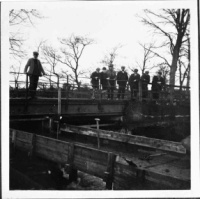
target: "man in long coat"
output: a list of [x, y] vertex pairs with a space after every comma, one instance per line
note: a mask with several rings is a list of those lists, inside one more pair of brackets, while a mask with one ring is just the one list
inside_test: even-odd
[[[38, 52], [33, 52], [33, 58], [30, 58], [27, 63], [24, 70], [24, 73], [27, 73], [29, 76], [30, 81], [29, 90], [31, 98], [35, 98], [36, 92], [37, 87], [39, 79], [39, 76], [45, 75], [45, 73], [40, 61], [38, 58], [39, 54]], [[29, 67], [29, 71], [28, 69]]]
[[116, 78], [116, 73], [113, 68], [113, 64], [111, 64], [110, 63], [109, 68], [106, 72], [106, 73], [108, 77], [107, 80], [108, 78], [108, 99], [113, 99], [114, 95], [115, 84]]
[[120, 99], [120, 94], [122, 97], [123, 100], [124, 98], [125, 90], [127, 83], [128, 79], [128, 75], [126, 71], [125, 70], [125, 66], [122, 66], [121, 69], [122, 70], [118, 72], [117, 77], [117, 83], [119, 87], [118, 89], [118, 93], [117, 98]]
[[107, 80], [108, 77], [106, 67], [103, 67], [102, 69], [100, 81], [101, 82], [101, 86], [102, 90], [107, 90], [108, 88], [108, 78]]
[[152, 86], [152, 93], [153, 99], [159, 99], [160, 92], [162, 91], [164, 84], [165, 84], [164, 79], [161, 75], [163, 74], [159, 71], [157, 74], [158, 75], [153, 77]]
[[146, 72], [142, 75], [141, 79], [142, 83], [142, 96], [143, 98], [147, 98], [148, 96], [148, 85], [150, 82], [150, 80], [149, 71], [144, 71]]
[[91, 77], [91, 80], [92, 86], [94, 90], [98, 90], [99, 88], [100, 76], [101, 78], [100, 68], [97, 68], [96, 71], [95, 71], [92, 73], [90, 79]]
[[129, 79], [129, 83], [131, 91], [131, 100], [133, 97], [134, 95], [134, 98], [136, 98], [138, 94], [139, 90], [139, 86], [140, 76], [138, 73], [138, 69], [135, 69], [133, 75], [132, 73]]

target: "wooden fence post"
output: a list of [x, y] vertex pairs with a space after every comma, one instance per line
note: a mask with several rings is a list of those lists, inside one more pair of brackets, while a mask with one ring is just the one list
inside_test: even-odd
[[74, 163], [73, 165], [74, 157], [74, 145], [75, 144], [71, 143], [69, 145], [69, 151], [67, 164], [65, 164], [65, 169], [66, 171], [69, 175], [69, 181], [72, 182], [77, 180], [77, 169], [74, 168]]
[[104, 173], [105, 175], [106, 189], [111, 190], [112, 188], [113, 181], [114, 169], [114, 164], [116, 159], [116, 155], [110, 152], [109, 154], [108, 152], [108, 158], [107, 167], [107, 171]]
[[58, 115], [61, 115], [61, 88], [58, 88]]
[[141, 103], [142, 99], [142, 81], [140, 79], [139, 84], [139, 100]]
[[[98, 150], [100, 148], [100, 144], [99, 131], [97, 133], [97, 138]], [[97, 130], [99, 130], [99, 123], [100, 119], [99, 118], [95, 118], [95, 119], [97, 126]]]
[[145, 170], [137, 169], [136, 175], [138, 183], [144, 183], [145, 179]]
[[29, 154], [28, 154], [31, 159], [34, 154], [35, 147], [36, 141], [36, 135], [34, 134], [32, 134], [31, 138], [30, 149]]
[[15, 153], [16, 141], [16, 131], [14, 130], [12, 130], [12, 142], [11, 140], [12, 144], [12, 148]]

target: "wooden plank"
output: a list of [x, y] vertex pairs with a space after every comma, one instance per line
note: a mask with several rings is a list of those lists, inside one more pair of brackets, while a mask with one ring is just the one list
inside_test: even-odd
[[83, 146], [77, 145], [75, 145], [74, 154], [74, 158], [81, 157], [88, 161], [92, 161], [101, 165], [105, 165], [106, 167], [107, 163], [108, 154], [107, 152], [96, 149]]
[[16, 138], [15, 147], [16, 147], [26, 151], [29, 151], [30, 149], [30, 143], [26, 142], [23, 142], [17, 139]]
[[11, 119], [10, 122], [22, 122], [35, 121], [43, 121], [47, 119], [43, 118], [28, 118], [24, 119], [20, 118], [22, 119]]
[[100, 139], [101, 138], [122, 142], [139, 146], [141, 146], [153, 148], [161, 150], [170, 151], [182, 154], [184, 154], [187, 152], [181, 143], [164, 140], [157, 139], [144, 137], [143, 136], [129, 135], [111, 131], [99, 130], [84, 127], [69, 125], [67, 125], [63, 127], [62, 126], [61, 131], [66, 132], [73, 132], [79, 134], [91, 136], [96, 137], [98, 132], [99, 132]]
[[29, 152], [30, 157], [32, 157], [34, 153], [36, 141], [36, 135], [34, 134], [32, 134], [32, 138], [30, 148], [30, 154]]
[[13, 129], [11, 127], [10, 132], [10, 134], [13, 130], [16, 131], [17, 135], [17, 139], [21, 139], [20, 138], [25, 140], [29, 140], [31, 143], [32, 135], [33, 134], [19, 130]]
[[148, 170], [146, 170], [145, 175], [145, 180], [149, 182], [149, 183], [153, 182], [158, 185], [162, 187], [165, 187], [169, 189], [177, 190], [182, 189], [190, 189], [190, 180], [185, 180], [177, 178], [174, 176], [165, 175], [158, 173], [152, 172]]
[[127, 165], [121, 165], [121, 164], [116, 162], [115, 165], [114, 169], [114, 173], [113, 182], [115, 186], [119, 184], [122, 188], [126, 189], [130, 189], [136, 186], [137, 169], [134, 167]]
[[153, 182], [155, 187], [161, 187], [164, 189], [189, 189], [190, 187], [190, 180], [186, 180], [170, 176], [166, 173], [166, 175], [162, 174], [163, 173], [158, 173], [154, 171], [153, 172], [148, 169], [143, 168], [143, 169], [137, 168], [139, 167], [134, 167], [130, 165], [124, 165], [120, 163], [115, 163], [115, 169], [114, 174], [115, 172], [114, 179], [114, 183], [115, 183], [117, 187], [120, 183], [120, 187], [126, 189], [133, 189], [138, 187], [138, 186], [142, 187], [144, 186], [148, 189], [152, 189], [151, 184]]
[[[98, 126], [96, 124], [93, 124], [89, 125], [81, 125], [78, 127], [84, 127], [91, 128], [95, 128]], [[99, 127], [107, 127], [114, 126], [117, 124], [99, 124]]]
[[15, 152], [16, 142], [16, 133], [17, 135], [16, 130], [12, 130], [11, 133], [11, 146], [13, 151]]
[[66, 153], [62, 153], [58, 151], [56, 151], [53, 149], [51, 147], [38, 144], [36, 144], [35, 150], [35, 154], [39, 156], [52, 161], [61, 163], [65, 164], [67, 163], [68, 155]]
[[105, 176], [104, 173], [106, 170], [106, 166], [104, 165], [102, 165], [94, 161], [85, 160], [85, 159], [80, 156], [76, 156], [74, 159], [74, 162], [75, 168], [81, 171], [100, 178], [104, 179]]
[[42, 136], [36, 135], [36, 141], [37, 145], [43, 145], [47, 147], [50, 147], [51, 149], [59, 152], [68, 154], [69, 147], [69, 143], [63, 141], [50, 138]]

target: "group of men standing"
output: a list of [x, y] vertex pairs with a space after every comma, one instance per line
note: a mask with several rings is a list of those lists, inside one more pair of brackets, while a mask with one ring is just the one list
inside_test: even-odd
[[[102, 72], [100, 72], [100, 68], [97, 68], [96, 71], [91, 74], [91, 82], [94, 90], [98, 90], [101, 84], [102, 90], [107, 90], [108, 95], [108, 99], [113, 99], [114, 95], [114, 90], [116, 86], [116, 81], [118, 85], [118, 90], [117, 99], [124, 99], [127, 82], [130, 87], [131, 93], [131, 99], [135, 98], [138, 96], [139, 88], [139, 81], [141, 81], [142, 85], [142, 97], [147, 99], [148, 95], [148, 85], [150, 81], [149, 71], [145, 71], [145, 72], [141, 77], [138, 73], [138, 69], [135, 69], [129, 78], [128, 75], [126, 71], [125, 70], [125, 66], [122, 66], [120, 72], [116, 73], [113, 68], [113, 64], [110, 64], [108, 69], [107, 71], [105, 67], [102, 68]], [[157, 75], [153, 77], [152, 84], [152, 91], [153, 99], [158, 99], [159, 97], [159, 93], [162, 89], [164, 85], [164, 78], [160, 75], [163, 74], [159, 71]]]
[[[114, 95], [114, 91], [116, 87], [116, 81], [118, 85], [118, 90], [117, 99], [124, 99], [127, 82], [130, 87], [131, 93], [131, 97], [132, 99], [137, 97], [138, 96], [139, 88], [139, 81], [141, 81], [142, 85], [142, 97], [147, 99], [148, 95], [148, 85], [150, 81], [149, 71], [145, 71], [145, 72], [141, 77], [138, 73], [138, 69], [134, 69], [133, 74], [131, 74], [129, 78], [128, 75], [126, 71], [125, 70], [125, 66], [121, 66], [121, 70], [117, 74], [116, 72], [113, 68], [113, 64], [110, 64], [107, 71], [106, 67], [102, 67], [102, 72], [100, 72], [100, 68], [97, 68], [96, 71], [91, 74], [91, 82], [94, 90], [98, 90], [100, 85], [103, 91], [107, 91], [108, 97], [108, 99], [113, 99]], [[30, 79], [29, 91], [31, 96], [31, 98], [35, 98], [36, 91], [38, 83], [39, 77], [40, 76], [45, 75], [42, 65], [39, 59], [38, 58], [39, 53], [37, 52], [33, 52], [33, 58], [29, 59], [25, 67], [24, 72], [25, 73], [27, 73]], [[159, 71], [153, 78], [152, 83], [152, 91], [153, 99], [159, 99], [159, 94], [165, 84], [164, 79], [161, 75], [163, 74]]]

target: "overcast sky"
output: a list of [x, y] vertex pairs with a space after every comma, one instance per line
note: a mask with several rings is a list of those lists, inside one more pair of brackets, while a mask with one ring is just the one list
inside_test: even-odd
[[[68, 1], [63, 2], [51, 2], [40, 4], [40, 6], [36, 3], [22, 5], [28, 8], [36, 8], [44, 18], [34, 20], [34, 26], [27, 26], [17, 27], [25, 39], [24, 46], [28, 53], [28, 57], [32, 57], [32, 52], [37, 49], [37, 46], [41, 40], [47, 40], [47, 43], [53, 45], [51, 46], [59, 47], [58, 38], [68, 37], [72, 34], [84, 36], [94, 39], [95, 43], [92, 45], [86, 48], [80, 61], [80, 69], [92, 72], [98, 67], [104, 67], [100, 62], [109, 51], [118, 44], [122, 44], [124, 46], [118, 50], [118, 55], [115, 62], [115, 69], [119, 71], [121, 65], [125, 65], [128, 70], [129, 67], [133, 68], [137, 67], [136, 62], [137, 61], [142, 64], [143, 58], [143, 51], [137, 42], [144, 43], [157, 42], [163, 38], [153, 34], [150, 28], [141, 23], [139, 16], [144, 16], [143, 8], [149, 8], [149, 7], [147, 2], [122, 1], [112, 2], [114, 1], [108, 2], [102, 1], [98, 2], [90, 1]], [[154, 3], [155, 6], [151, 6], [151, 9], [157, 11], [162, 8], [160, 1], [159, 3]], [[162, 60], [156, 59], [152, 59], [147, 64], [151, 66]], [[27, 61], [26, 59], [20, 61], [22, 61], [21, 73], [22, 72]], [[20, 3], [16, 3], [15, 9], [20, 9]], [[58, 72], [63, 67], [61, 63], [57, 67]], [[9, 8], [13, 8], [11, 4]], [[151, 72], [154, 73], [155, 69]]]

